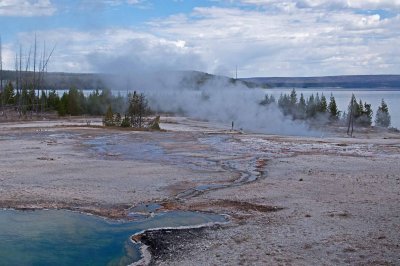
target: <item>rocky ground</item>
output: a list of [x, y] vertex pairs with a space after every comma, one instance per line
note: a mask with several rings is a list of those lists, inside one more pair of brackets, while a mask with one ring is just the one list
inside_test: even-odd
[[400, 265], [400, 134], [377, 131], [355, 131], [355, 138], [349, 138], [339, 130], [323, 138], [278, 136], [232, 132], [223, 126], [181, 118], [163, 118], [161, 126], [168, 132], [137, 132], [93, 127], [100, 121], [92, 121], [90, 128], [84, 120], [0, 124], [0, 208], [68, 208], [95, 213], [110, 217], [124, 217], [131, 207], [143, 203], [159, 202], [165, 209], [199, 210], [231, 215], [231, 223], [202, 229], [158, 231], [146, 233], [142, 239], [153, 254], [152, 265], [335, 265], [340, 264], [363, 265]]

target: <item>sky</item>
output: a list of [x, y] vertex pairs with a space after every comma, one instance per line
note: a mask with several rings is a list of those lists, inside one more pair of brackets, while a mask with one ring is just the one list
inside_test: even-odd
[[129, 72], [160, 70], [194, 70], [234, 77], [237, 68], [238, 77], [327, 76], [332, 75], [377, 74], [400, 74], [400, 0], [198, 0], [0, 0], [0, 28], [3, 69], [15, 69], [15, 57], [22, 51], [22, 60], [25, 65], [37, 37], [38, 58], [45, 52], [47, 58], [53, 48], [47, 71], [68, 72]]

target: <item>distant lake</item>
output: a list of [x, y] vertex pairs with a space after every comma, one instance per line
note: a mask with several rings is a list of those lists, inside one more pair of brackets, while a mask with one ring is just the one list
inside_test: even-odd
[[[375, 115], [377, 110], [381, 103], [382, 98], [384, 99], [388, 106], [391, 117], [391, 126], [395, 127], [400, 129], [400, 88], [397, 90], [381, 90], [359, 89], [343, 89], [327, 88], [321, 89], [313, 88], [311, 89], [295, 88], [299, 99], [301, 92], [306, 99], [312, 94], [316, 95], [317, 91], [321, 97], [322, 92], [326, 97], [329, 104], [331, 92], [335, 98], [337, 104], [340, 111], [344, 112], [343, 111], [347, 112], [348, 105], [350, 101], [353, 92], [358, 101], [361, 99], [364, 104], [366, 102], [371, 105], [373, 112], [373, 122], [375, 119]], [[275, 88], [266, 90], [266, 93], [274, 95], [276, 98], [278, 100], [281, 93], [290, 93], [293, 88]]]

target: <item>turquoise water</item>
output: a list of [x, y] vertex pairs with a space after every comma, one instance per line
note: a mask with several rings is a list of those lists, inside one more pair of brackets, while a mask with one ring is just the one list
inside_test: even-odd
[[225, 222], [225, 217], [218, 215], [193, 212], [173, 212], [161, 213], [152, 218], [140, 221], [130, 222], [119, 222], [107, 220], [102, 218], [69, 211], [55, 210], [25, 211], [4, 210], [0, 212], [0, 265], [126, 265], [140, 259], [139, 245], [132, 243], [129, 239], [132, 234], [150, 228], [196, 225], [211, 222]]

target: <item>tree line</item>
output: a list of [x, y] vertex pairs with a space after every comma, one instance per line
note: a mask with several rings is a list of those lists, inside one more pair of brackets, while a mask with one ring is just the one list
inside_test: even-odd
[[32, 112], [36, 112], [43, 113], [55, 111], [61, 116], [70, 115], [76, 116], [85, 114], [92, 115], [104, 115], [108, 105], [112, 105], [115, 109], [122, 110], [123, 106], [125, 106], [125, 98], [119, 95], [117, 96], [112, 95], [111, 91], [107, 89], [99, 90], [95, 90], [87, 96], [84, 95], [83, 91], [76, 88], [72, 88], [65, 92], [60, 96], [58, 91], [54, 90], [42, 90], [39, 96], [33, 88], [24, 88], [20, 91], [15, 90], [13, 82], [9, 82], [0, 93], [0, 106], [16, 111], [23, 117]]
[[[346, 123], [352, 127], [355, 125], [363, 127], [367, 127], [372, 125], [373, 117], [373, 112], [370, 104], [361, 100], [357, 101], [357, 100], [353, 93], [350, 101], [347, 112], [339, 111], [337, 105], [335, 98], [332, 93], [330, 96], [329, 103], [323, 92], [320, 97], [319, 93], [312, 94], [307, 98], [305, 98], [302, 92], [299, 98], [295, 89], [294, 89], [288, 94], [281, 94], [278, 100], [272, 95], [266, 94], [260, 105], [267, 106], [272, 104], [277, 105], [284, 115], [292, 117], [293, 120], [302, 120], [311, 122], [330, 123]], [[375, 125], [381, 127], [389, 127], [391, 123], [391, 119], [386, 102], [382, 99], [381, 103], [376, 112], [375, 121]]]

